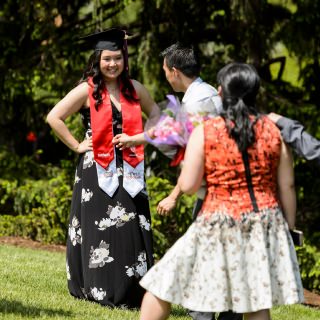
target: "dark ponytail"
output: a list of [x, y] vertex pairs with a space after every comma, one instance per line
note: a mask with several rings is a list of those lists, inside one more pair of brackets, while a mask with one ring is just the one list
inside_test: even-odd
[[259, 115], [255, 103], [260, 84], [259, 76], [253, 66], [242, 63], [231, 63], [220, 70], [218, 74], [218, 82], [221, 86], [222, 90], [223, 111], [221, 115], [225, 120], [229, 134], [235, 141], [241, 153], [254, 143], [255, 137], [254, 126], [259, 117]]

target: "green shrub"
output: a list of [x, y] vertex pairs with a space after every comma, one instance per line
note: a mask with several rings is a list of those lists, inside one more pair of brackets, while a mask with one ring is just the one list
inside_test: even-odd
[[32, 177], [32, 178], [36, 179], [40, 178], [44, 176], [50, 171], [51, 167], [48, 163], [48, 165], [40, 164], [36, 161], [36, 157], [38, 153], [41, 153], [41, 150], [38, 150], [37, 153], [32, 156], [20, 156], [14, 153], [3, 147], [0, 147], [0, 165], [1, 179], [14, 180], [23, 181], [24, 179]]
[[18, 181], [16, 180], [11, 180], [13, 181], [8, 180], [0, 179], [0, 214], [4, 214], [15, 215], [14, 210], [13, 208], [14, 204], [15, 193], [18, 186]]
[[167, 216], [162, 216], [157, 213], [156, 210], [158, 203], [167, 196], [173, 190], [174, 186], [167, 179], [155, 177], [151, 177], [147, 179], [147, 184], [150, 202], [150, 207], [152, 218], [152, 222], [154, 238], [154, 246], [156, 259], [160, 258], [175, 241], [185, 232], [192, 222], [192, 212], [195, 196], [190, 196], [184, 195], [178, 200], [176, 208]]
[[320, 293], [320, 251], [316, 247], [311, 245], [307, 242], [301, 247], [297, 247], [297, 253], [303, 285], [307, 289], [316, 291]]
[[65, 243], [66, 239], [67, 225], [71, 201], [72, 192], [71, 187], [74, 172], [71, 173], [71, 167], [74, 161], [66, 160], [61, 164], [61, 168], [52, 166], [51, 164], [41, 164], [37, 162], [37, 155], [20, 157], [4, 148], [0, 148], [0, 169], [1, 173], [0, 186], [0, 236], [7, 235], [27, 237], [36, 240], [55, 243]]
[[34, 180], [30, 179], [24, 181], [20, 186], [16, 179], [12, 181], [6, 180], [0, 180], [1, 209], [0, 222], [0, 235], [10, 235], [26, 237], [39, 241], [57, 243], [65, 243], [66, 239], [67, 225], [72, 194], [71, 188], [68, 182], [68, 177], [63, 170], [56, 177], [49, 179]]

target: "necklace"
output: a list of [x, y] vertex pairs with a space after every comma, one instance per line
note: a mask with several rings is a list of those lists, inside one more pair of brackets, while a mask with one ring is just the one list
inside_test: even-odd
[[109, 94], [117, 95], [119, 92], [119, 91], [118, 87], [110, 87], [106, 86], [107, 90], [108, 90]]
[[119, 88], [117, 84], [118, 83], [111, 83], [109, 84], [105, 83], [106, 89], [108, 90], [109, 94], [117, 95], [119, 92]]
[[110, 86], [106, 85], [106, 88], [109, 93], [110, 99], [118, 110], [121, 111], [121, 105], [119, 99], [119, 87], [117, 86]]

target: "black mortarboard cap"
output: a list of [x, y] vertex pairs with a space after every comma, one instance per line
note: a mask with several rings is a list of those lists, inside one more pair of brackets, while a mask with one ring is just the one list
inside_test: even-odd
[[126, 32], [124, 30], [116, 28], [111, 28], [100, 32], [94, 33], [80, 38], [83, 40], [87, 43], [91, 45], [95, 50], [105, 50], [116, 51], [122, 49], [124, 45], [126, 36]]

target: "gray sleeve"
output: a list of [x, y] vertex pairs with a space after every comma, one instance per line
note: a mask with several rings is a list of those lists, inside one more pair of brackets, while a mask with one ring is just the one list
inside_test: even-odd
[[281, 117], [276, 124], [279, 128], [282, 136], [285, 142], [299, 155], [304, 158], [308, 160], [315, 160], [319, 166], [320, 164], [320, 141], [316, 139], [308, 133], [306, 132], [304, 127], [302, 124], [295, 120], [290, 119], [285, 117]]

